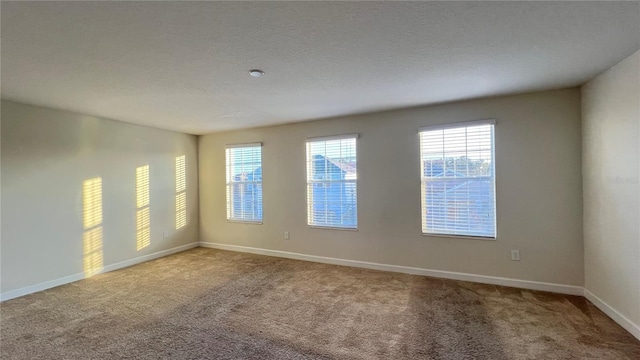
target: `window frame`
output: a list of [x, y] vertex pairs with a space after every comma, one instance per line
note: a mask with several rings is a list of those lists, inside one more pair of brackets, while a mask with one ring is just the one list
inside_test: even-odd
[[257, 220], [234, 218], [232, 214], [234, 213], [233, 202], [233, 185], [238, 184], [245, 185], [254, 185], [259, 184], [262, 192], [263, 187], [263, 174], [261, 177], [261, 181], [232, 181], [231, 179], [229, 159], [229, 151], [234, 149], [245, 148], [260, 148], [260, 166], [262, 174], [264, 173], [264, 168], [262, 160], [263, 156], [262, 151], [264, 145], [260, 142], [255, 143], [249, 143], [229, 144], [225, 145], [225, 177], [226, 211], [226, 218], [227, 222], [234, 223], [262, 225], [264, 220], [264, 204], [263, 197], [261, 197], [260, 206], [262, 210], [260, 219], [255, 219]]
[[[418, 152], [420, 163], [420, 200], [421, 204], [420, 213], [420, 217], [421, 235], [431, 237], [442, 237], [492, 241], [498, 239], [497, 198], [496, 185], [497, 181], [496, 176], [496, 163], [495, 148], [496, 150], [495, 136], [496, 120], [492, 118], [488, 119], [460, 122], [420, 127], [418, 130], [418, 137], [419, 147]], [[492, 173], [488, 178], [492, 179], [493, 205], [493, 236], [469, 235], [471, 234], [457, 233], [424, 232], [424, 223], [426, 220], [426, 214], [424, 211], [426, 208], [426, 197], [424, 193], [425, 178], [424, 174], [422, 152], [422, 145], [421, 132], [440, 130], [463, 128], [474, 126], [480, 126], [483, 125], [492, 125], [491, 138], [491, 154], [492, 164], [491, 169]]]
[[[308, 137], [305, 142], [305, 190], [307, 221], [307, 227], [314, 229], [322, 229], [348, 231], [358, 231], [358, 218], [359, 214], [358, 207], [358, 180], [357, 169], [358, 145], [359, 133], [349, 133], [351, 134], [334, 135], [330, 136]], [[353, 138], [354, 142], [356, 165], [356, 178], [352, 180], [340, 179], [342, 180], [309, 180], [309, 144], [315, 142], [323, 142], [335, 140], [344, 140]], [[355, 225], [351, 226], [321, 225], [312, 223], [313, 215], [313, 199], [310, 199], [309, 187], [313, 184], [321, 184], [325, 190], [332, 188], [334, 183], [343, 183], [341, 184], [352, 183], [355, 185], [355, 194], [354, 192], [356, 210]]]

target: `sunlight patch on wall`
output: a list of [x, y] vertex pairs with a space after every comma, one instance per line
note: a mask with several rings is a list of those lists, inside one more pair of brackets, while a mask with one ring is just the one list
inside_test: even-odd
[[83, 181], [83, 225], [85, 230], [92, 228], [101, 224], [102, 222], [102, 182], [101, 178], [94, 178]]
[[146, 165], [136, 168], [136, 205], [137, 209], [136, 214], [136, 247], [137, 251], [145, 248], [150, 245], [150, 219], [149, 198], [150, 200], [149, 191], [149, 165]]
[[186, 225], [186, 194], [187, 193], [183, 192], [176, 195], [176, 230]]
[[182, 192], [186, 190], [186, 162], [185, 164], [186, 156], [184, 155], [176, 157], [175, 167], [176, 179], [176, 193]]
[[88, 179], [83, 182], [82, 198], [83, 208], [83, 225], [84, 229], [83, 240], [83, 270], [86, 277], [89, 277], [101, 271], [103, 267], [103, 240], [102, 217], [102, 178], [96, 178]]
[[187, 209], [186, 200], [186, 162], [185, 164], [186, 156], [182, 155], [175, 158], [175, 164], [176, 188], [176, 230], [181, 228], [185, 226], [187, 222], [186, 209]]
[[141, 208], [149, 205], [149, 165], [146, 165], [136, 168], [136, 207]]
[[150, 211], [149, 207], [138, 210], [136, 214], [137, 234], [137, 247], [136, 247], [138, 251], [150, 245]]

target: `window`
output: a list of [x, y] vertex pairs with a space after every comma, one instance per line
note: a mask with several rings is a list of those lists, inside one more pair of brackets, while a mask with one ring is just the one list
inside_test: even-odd
[[446, 126], [420, 129], [421, 189], [422, 215], [422, 233], [427, 234], [457, 235], [488, 238], [496, 238], [494, 136], [494, 120], [489, 120]]
[[263, 215], [262, 210], [262, 175], [261, 152], [261, 144], [227, 145], [226, 152], [226, 189], [227, 211], [227, 219], [234, 221], [252, 222], [261, 223]]
[[356, 144], [357, 135], [347, 135], [338, 137], [308, 139], [307, 144], [307, 208], [308, 222], [309, 226], [353, 229], [357, 228], [357, 177]]

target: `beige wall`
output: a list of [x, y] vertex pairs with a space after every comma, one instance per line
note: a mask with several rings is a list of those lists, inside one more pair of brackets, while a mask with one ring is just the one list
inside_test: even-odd
[[[83, 212], [82, 189], [84, 179], [102, 177], [102, 253], [104, 266], [198, 241], [197, 137], [66, 112], [2, 101], [1, 176], [2, 239], [1, 264], [2, 293], [19, 289], [83, 272]], [[140, 251], [136, 251], [136, 226], [135, 175], [136, 167], [150, 164], [150, 196], [151, 244]], [[175, 231], [175, 158], [179, 155], [187, 155], [187, 226]], [[169, 238], [163, 238], [163, 230], [169, 231]]]
[[[583, 285], [583, 271], [580, 106], [580, 94], [578, 88], [438, 105], [434, 106], [206, 135], [199, 138], [200, 211], [201, 241], [245, 246], [354, 260], [572, 285]], [[496, 118], [497, 236], [496, 241], [422, 236], [421, 232], [418, 128], [428, 125], [466, 121]], [[358, 132], [358, 232], [309, 228], [306, 224], [305, 185], [305, 141], [308, 137]], [[225, 207], [225, 143], [263, 142], [264, 225], [227, 223]], [[510, 260], [510, 249], [520, 249], [522, 260], [518, 262]], [[291, 231], [291, 240], [284, 240], [283, 231]]]
[[585, 288], [640, 327], [640, 194], [639, 189], [640, 167], [640, 50], [582, 87], [583, 150], [585, 273]]

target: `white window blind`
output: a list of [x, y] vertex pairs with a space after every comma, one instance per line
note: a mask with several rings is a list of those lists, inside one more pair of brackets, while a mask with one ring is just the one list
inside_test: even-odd
[[226, 148], [226, 189], [227, 211], [227, 219], [236, 221], [255, 222], [262, 223], [262, 167], [261, 144], [248, 144], [244, 145], [231, 145]]
[[421, 129], [420, 134], [421, 185], [422, 219], [422, 233], [429, 234], [457, 235], [488, 238], [496, 238], [494, 136], [494, 121], [482, 121], [442, 127]]
[[357, 135], [348, 135], [339, 137], [308, 139], [307, 144], [307, 208], [308, 222], [309, 226], [353, 229], [357, 228], [357, 174], [356, 141]]

